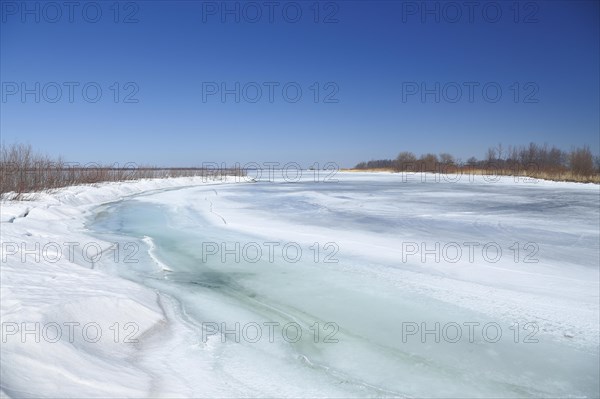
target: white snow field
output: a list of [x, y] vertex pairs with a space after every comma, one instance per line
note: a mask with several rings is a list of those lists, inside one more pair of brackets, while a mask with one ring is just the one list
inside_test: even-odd
[[494, 397], [599, 397], [600, 187], [596, 185], [498, 178], [370, 173], [338, 173], [333, 181], [314, 180], [314, 171], [306, 171], [299, 181], [259, 179], [254, 183], [202, 182], [198, 177], [65, 188], [27, 201], [1, 203], [1, 315], [2, 319], [1, 394], [10, 397]]

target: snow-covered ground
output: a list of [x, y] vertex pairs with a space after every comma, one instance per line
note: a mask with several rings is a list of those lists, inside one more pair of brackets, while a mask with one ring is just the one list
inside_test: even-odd
[[301, 181], [261, 181], [245, 184], [225, 184], [189, 178], [108, 184], [95, 187], [71, 187], [24, 202], [1, 203], [1, 238], [2, 394], [14, 397], [160, 396], [175, 397], [305, 396], [363, 397], [368, 396], [465, 397], [598, 397], [599, 389], [600, 190], [597, 185], [548, 182], [526, 183], [507, 176], [490, 182], [481, 177], [453, 179], [402, 175], [385, 173], [338, 173], [336, 182], [315, 181], [308, 171]]
[[[1, 203], [0, 212], [1, 231], [0, 306], [2, 325], [1, 364], [1, 394], [13, 397], [140, 397], [148, 395], [154, 382], [152, 375], [135, 365], [135, 358], [140, 351], [137, 344], [123, 344], [123, 337], [115, 338], [115, 330], [120, 330], [120, 335], [130, 333], [123, 325], [134, 320], [139, 333], [151, 336], [153, 332], [170, 326], [155, 292], [142, 286], [90, 268], [98, 244], [102, 249], [111, 248], [111, 243], [93, 238], [84, 229], [85, 216], [102, 203], [117, 201], [137, 194], [205, 184], [222, 184], [228, 181], [206, 181], [201, 177], [189, 178], [160, 179], [62, 188], [51, 193], [35, 194], [30, 201], [7, 201]], [[101, 338], [97, 341], [96, 331], [101, 332]], [[87, 244], [87, 255], [82, 251]]]

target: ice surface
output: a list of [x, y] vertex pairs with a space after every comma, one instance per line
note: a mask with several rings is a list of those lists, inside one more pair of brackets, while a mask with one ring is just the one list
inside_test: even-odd
[[[140, 326], [139, 343], [24, 343], [10, 339], [2, 348], [2, 389], [10, 396], [285, 396], [514, 397], [599, 396], [599, 186], [548, 182], [526, 183], [507, 177], [491, 183], [480, 177], [452, 182], [395, 174], [339, 173], [337, 183], [315, 182], [308, 176], [300, 182], [262, 181], [253, 184], [205, 185], [135, 195], [97, 207], [115, 193], [96, 199], [84, 189], [78, 194], [87, 200], [67, 203], [65, 196], [46, 198], [29, 205], [29, 216], [3, 223], [2, 241], [54, 239], [138, 244], [137, 263], [116, 262], [105, 256], [91, 270], [62, 262], [52, 265], [10, 261], [2, 263], [2, 316], [4, 320], [81, 321], [99, 320], [100, 324], [136, 322]], [[256, 342], [206, 329], [211, 327], [262, 325], [267, 322], [299, 324], [303, 336], [297, 343], [282, 339], [280, 327], [271, 343], [266, 336]], [[256, 263], [206, 253], [209, 244], [239, 245], [278, 243], [272, 263], [265, 252]], [[457, 262], [405, 254], [409, 243], [430, 247], [479, 242], [472, 262], [465, 252]], [[430, 335], [406, 335], [407, 326], [424, 326], [462, 326], [463, 337], [455, 343]], [[296, 242], [303, 250], [300, 261], [293, 263], [281, 256], [281, 246]], [[481, 245], [494, 242], [504, 252], [497, 262], [481, 258]], [[496, 322], [504, 334], [495, 343], [482, 337], [481, 326]], [[334, 263], [323, 262], [328, 242], [335, 245]], [[479, 323], [471, 343], [465, 323]], [[3, 204], [13, 218], [23, 210]], [[535, 327], [535, 343], [522, 342]], [[335, 328], [335, 342], [322, 342]], [[510, 246], [519, 243], [518, 263]], [[68, 219], [60, 229], [51, 221]], [[318, 262], [314, 257], [315, 242], [320, 249]], [[321, 333], [315, 343], [315, 322]], [[52, 385], [62, 378], [70, 383]], [[520, 332], [515, 343], [515, 322]], [[104, 377], [112, 384], [98, 383]]]

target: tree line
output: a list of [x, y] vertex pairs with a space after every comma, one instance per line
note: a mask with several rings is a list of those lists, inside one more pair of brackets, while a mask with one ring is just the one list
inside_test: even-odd
[[485, 159], [469, 158], [464, 162], [448, 153], [427, 153], [417, 157], [414, 153], [406, 151], [400, 152], [395, 159], [384, 159], [358, 163], [354, 169], [362, 170], [373, 169], [380, 169], [398, 171], [452, 173], [468, 170], [476, 172], [506, 175], [518, 175], [555, 180], [600, 182], [600, 156], [594, 157], [589, 146], [575, 148], [570, 151], [565, 151], [553, 146], [531, 143], [527, 146], [512, 146], [504, 147], [501, 143], [488, 149]]

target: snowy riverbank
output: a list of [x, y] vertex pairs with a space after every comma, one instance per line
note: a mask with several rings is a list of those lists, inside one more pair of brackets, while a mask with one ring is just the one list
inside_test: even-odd
[[[91, 269], [90, 259], [94, 259], [96, 248], [108, 249], [112, 243], [99, 241], [84, 232], [84, 220], [90, 209], [104, 203], [113, 202], [129, 196], [154, 191], [210, 184], [223, 184], [233, 182], [234, 178], [222, 181], [204, 181], [202, 176], [99, 184], [95, 186], [76, 186], [33, 195], [30, 201], [3, 201], [0, 210], [2, 257], [0, 269], [2, 334], [2, 394], [17, 397], [57, 397], [65, 395], [83, 397], [144, 397], [152, 393], [152, 375], [136, 365], [136, 355], [140, 349], [137, 344], [123, 345], [127, 336], [147, 336], [167, 327], [167, 316], [163, 310], [156, 292], [126, 280]], [[82, 250], [87, 247], [87, 256]]]

